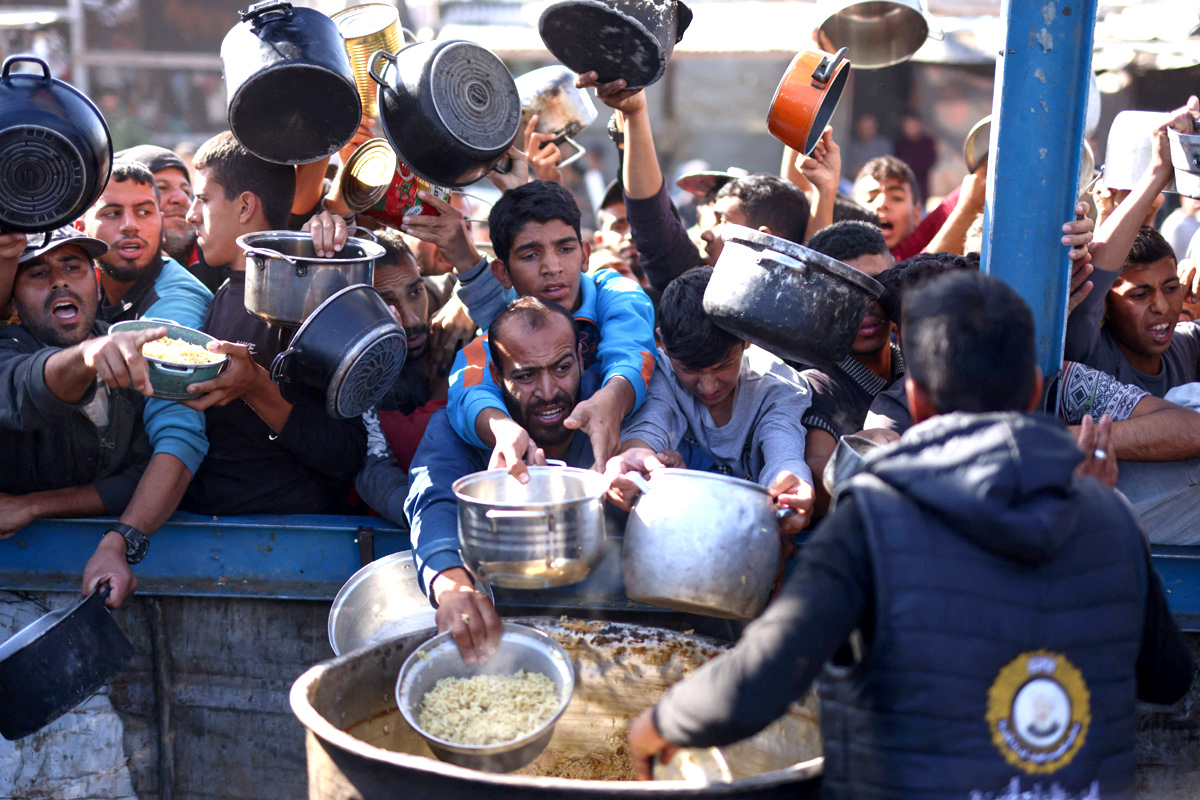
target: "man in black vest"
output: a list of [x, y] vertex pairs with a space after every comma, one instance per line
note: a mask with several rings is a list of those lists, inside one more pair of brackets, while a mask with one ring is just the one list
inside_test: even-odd
[[1172, 703], [1184, 695], [1193, 675], [1191, 658], [1171, 617], [1137, 520], [1116, 493], [1075, 472], [1085, 456], [1061, 425], [1048, 416], [1029, 414], [1042, 395], [1030, 310], [1008, 286], [986, 275], [962, 272], [942, 276], [906, 294], [904, 311], [907, 399], [916, 424], [893, 446], [882, 448], [840, 494], [836, 509], [813, 535], [786, 587], [733, 651], [707, 664], [634, 722], [629, 738], [639, 776], [647, 778], [652, 755], [670, 757], [674, 747], [724, 745], [758, 732], [804, 694], [828, 662], [820, 687], [824, 759], [823, 798], [916, 798], [1106, 800], [1132, 797], [1135, 783], [1135, 700]]

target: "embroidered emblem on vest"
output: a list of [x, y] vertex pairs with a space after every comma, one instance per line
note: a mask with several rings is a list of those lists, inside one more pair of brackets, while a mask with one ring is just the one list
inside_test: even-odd
[[1090, 694], [1082, 674], [1064, 655], [1044, 650], [1023, 653], [1001, 669], [988, 692], [987, 718], [993, 743], [1009, 763], [1029, 774], [1050, 774], [1068, 765], [1085, 742], [1090, 722]]

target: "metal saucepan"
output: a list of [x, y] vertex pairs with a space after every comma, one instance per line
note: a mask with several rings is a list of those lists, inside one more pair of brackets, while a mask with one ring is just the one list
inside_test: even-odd
[[[964, 159], [968, 172], [974, 173], [984, 163], [990, 154], [990, 131], [992, 116], [988, 114], [972, 127], [964, 141], [963, 150]], [[1079, 177], [1079, 195], [1086, 195], [1095, 175], [1095, 158], [1091, 148], [1086, 139], [1082, 142]]]
[[604, 497], [609, 484], [599, 472], [569, 467], [529, 467], [530, 483], [522, 484], [503, 469], [473, 473], [454, 482], [452, 488], [458, 499], [458, 522], [461, 553], [464, 563], [479, 579], [499, 587], [517, 589], [545, 589], [573, 584], [583, 580], [602, 559], [605, 536]]
[[926, 10], [922, 0], [822, 0], [818, 7], [818, 18], [823, 20], [819, 27], [820, 42], [832, 49], [847, 47], [854, 56], [855, 66], [861, 69], [873, 69], [894, 65], [910, 59], [922, 46], [928, 37], [941, 41], [945, 35], [936, 21]]
[[47, 613], [0, 645], [0, 732], [7, 740], [15, 740], [33, 733], [70, 711], [105, 685], [133, 655], [132, 646], [104, 605], [111, 589], [106, 585], [98, 587], [86, 598], [80, 597], [66, 607]]
[[703, 307], [717, 325], [783, 358], [821, 366], [835, 365], [849, 354], [869, 301], [878, 298], [884, 289], [877, 281], [852, 267], [790, 241], [741, 226], [724, 225], [724, 246], [703, 299]]
[[638, 601], [695, 614], [736, 619], [752, 619], [764, 609], [775, 581], [780, 555], [779, 520], [794, 513], [791, 509], [776, 510], [768, 492], [756, 483], [708, 472], [682, 469], [661, 469], [653, 471], [648, 482], [635, 472], [625, 475], [642, 491], [627, 521], [622, 558], [627, 597]]
[[812, 152], [833, 115], [850, 74], [851, 61], [846, 60], [847, 48], [843, 47], [835, 55], [814, 49], [806, 49], [796, 55], [782, 78], [772, 101], [767, 119], [768, 130], [775, 138], [806, 156]]
[[565, 142], [571, 145], [575, 152], [557, 164], [562, 167], [572, 164], [586, 153], [586, 148], [572, 138], [598, 118], [597, 110], [588, 93], [575, 87], [575, 74], [565, 67], [553, 65], [534, 70], [515, 79], [520, 94], [522, 110], [520, 130], [525, 130], [532, 116], [538, 115], [537, 132], [555, 134], [552, 144], [560, 145]]
[[372, 285], [374, 260], [384, 255], [384, 247], [374, 242], [353, 237], [348, 238], [342, 250], [332, 258], [317, 257], [311, 234], [291, 231], [267, 231], [242, 235], [235, 240], [247, 255], [245, 306], [248, 312], [268, 322], [281, 325], [299, 326], [323, 303], [336, 293], [349, 286], [357, 284]]
[[[107, 184], [114, 153], [105, 119], [87, 96], [68, 84], [52, 77], [46, 61], [29, 55], [14, 55], [4, 60], [0, 75], [0, 231], [28, 233], [48, 231], [72, 222], [98, 199]], [[14, 72], [13, 66], [24, 61], [41, 67], [41, 75]]]

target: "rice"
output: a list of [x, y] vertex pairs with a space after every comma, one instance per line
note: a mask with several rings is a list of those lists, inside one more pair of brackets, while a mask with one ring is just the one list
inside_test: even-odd
[[204, 347], [192, 344], [180, 339], [164, 337], [144, 344], [142, 350], [143, 356], [157, 359], [163, 361], [180, 364], [199, 365], [216, 363], [221, 360], [224, 356], [209, 351]]
[[465, 745], [488, 745], [512, 741], [531, 733], [549, 722], [559, 708], [560, 701], [555, 683], [547, 675], [520, 670], [514, 675], [483, 675], [466, 678], [443, 677], [424, 695], [419, 720], [420, 727], [427, 733], [442, 740]]

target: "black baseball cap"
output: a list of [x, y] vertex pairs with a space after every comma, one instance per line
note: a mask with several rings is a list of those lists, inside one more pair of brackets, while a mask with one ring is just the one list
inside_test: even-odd
[[[41, 256], [60, 246], [67, 245], [76, 246], [83, 250], [89, 259], [95, 259], [107, 253], [109, 249], [108, 245], [103, 241], [88, 236], [69, 225], [45, 233], [28, 235], [30, 242], [18, 259], [18, 264], [23, 264]], [[32, 241], [38, 236], [42, 237], [40, 243], [35, 245]]]

